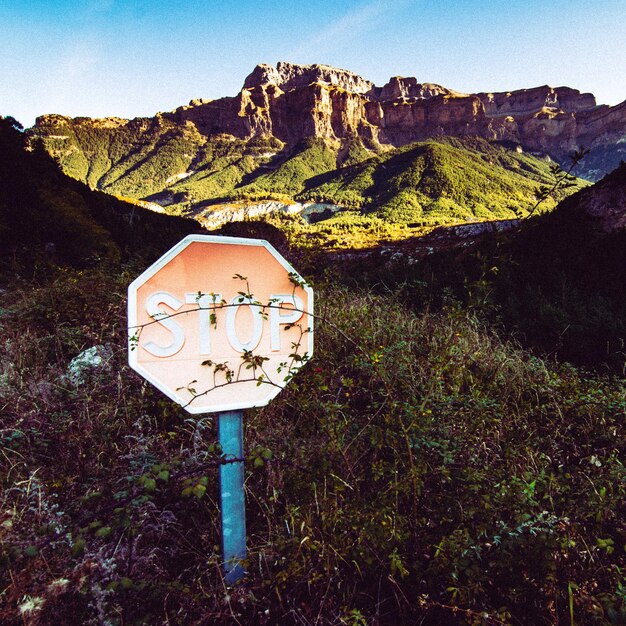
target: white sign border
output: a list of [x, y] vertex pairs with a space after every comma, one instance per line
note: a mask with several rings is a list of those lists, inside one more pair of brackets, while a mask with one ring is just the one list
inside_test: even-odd
[[[138, 361], [138, 347], [133, 339], [136, 335], [138, 327], [137, 296], [140, 287], [192, 243], [198, 242], [231, 245], [246, 245], [266, 248], [287, 272], [303, 283], [301, 287], [307, 294], [308, 305], [305, 313], [310, 319], [310, 330], [307, 334], [307, 353], [308, 359], [312, 358], [314, 343], [313, 333], [314, 321], [314, 301], [313, 290], [284, 257], [267, 240], [211, 235], [192, 234], [185, 237], [157, 260], [130, 284], [128, 288], [128, 303], [127, 307], [128, 331], [128, 363], [130, 367], [172, 400], [180, 405], [188, 412], [192, 414], [200, 414], [233, 411], [265, 406], [279, 394], [286, 385], [274, 389], [264, 402], [260, 403], [242, 401], [228, 404], [218, 405], [210, 410], [200, 407], [193, 407], [193, 401], [184, 400], [180, 395], [166, 387], [146, 370], [142, 366]], [[303, 364], [295, 368], [295, 372], [299, 370]]]

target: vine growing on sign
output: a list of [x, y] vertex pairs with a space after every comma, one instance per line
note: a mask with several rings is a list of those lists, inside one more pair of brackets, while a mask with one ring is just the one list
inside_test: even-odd
[[[155, 324], [165, 324], [170, 331], [177, 334], [176, 327], [166, 323], [176, 317], [196, 315], [198, 319], [200, 341], [209, 353], [211, 349], [210, 332], [216, 333], [221, 330], [220, 324], [224, 324], [225, 332], [231, 347], [239, 353], [239, 361], [208, 358], [201, 360], [201, 365], [211, 373], [205, 378], [191, 380], [175, 390], [187, 392], [189, 399], [184, 406], [191, 405], [196, 399], [228, 386], [253, 382], [256, 386], [267, 385], [281, 389], [311, 357], [305, 344], [305, 337], [312, 332], [315, 315], [304, 309], [302, 301], [296, 293], [296, 288], [307, 286], [305, 281], [294, 272], [289, 272], [288, 277], [293, 286], [291, 293], [274, 296], [264, 303], [255, 297], [248, 277], [238, 273], [234, 274], [233, 278], [245, 284], [245, 290], [239, 290], [229, 303], [221, 294], [197, 292], [192, 298], [187, 294], [186, 303], [195, 305], [178, 311], [168, 312], [160, 305], [171, 303], [172, 300], [161, 295], [158, 310], [148, 303], [151, 321], [130, 328], [129, 346], [131, 351], [139, 349], [142, 334], [146, 328]], [[269, 347], [274, 350], [281, 345], [280, 331], [287, 332], [292, 331], [289, 340], [289, 349], [284, 359], [271, 363], [271, 357], [255, 351], [263, 334], [267, 332], [270, 336]], [[253, 317], [253, 335], [246, 341], [241, 341], [237, 327], [238, 311], [246, 307]], [[144, 348], [158, 355], [167, 350], [146, 341]], [[179, 339], [175, 346], [183, 346]]]
[[280, 392], [300, 367], [310, 360], [313, 350], [313, 291], [281, 255], [267, 241], [195, 235], [185, 238], [150, 267], [129, 286], [129, 364], [142, 376], [191, 413], [219, 412], [264, 406]]

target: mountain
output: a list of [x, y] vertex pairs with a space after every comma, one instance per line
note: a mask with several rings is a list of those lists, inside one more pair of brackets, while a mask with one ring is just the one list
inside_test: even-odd
[[622, 163], [620, 167], [596, 184], [567, 198], [551, 213], [530, 221], [495, 256], [496, 275], [490, 279], [494, 287], [496, 300], [501, 304], [501, 316], [511, 326], [521, 330], [526, 340], [563, 360], [594, 367], [611, 367], [616, 374], [624, 375], [626, 363], [624, 348], [626, 340], [626, 192], [626, 164]]
[[571, 214], [570, 220], [586, 223], [590, 229], [595, 231], [600, 230], [606, 233], [626, 233], [626, 162], [622, 162], [616, 169], [595, 185], [580, 191], [563, 202], [558, 212]]
[[136, 202], [128, 203], [91, 189], [61, 172], [58, 166], [38, 144], [27, 149], [27, 139], [20, 125], [13, 118], [0, 118], [0, 270], [9, 269], [18, 273], [26, 267], [34, 267], [43, 262], [60, 263], [83, 266], [101, 261], [116, 262], [134, 257], [152, 259], [183, 236], [198, 229], [197, 224], [190, 220], [155, 213], [144, 208]]
[[335, 268], [350, 280], [357, 275], [364, 285], [381, 285], [385, 293], [400, 289], [416, 309], [436, 308], [450, 299], [479, 310], [507, 329], [506, 333], [543, 354], [579, 365], [611, 371], [622, 376], [625, 372], [626, 308], [626, 162], [596, 184], [578, 191], [561, 202], [553, 211], [524, 220], [438, 228], [424, 237], [411, 238], [379, 249], [345, 256]]
[[[260, 64], [246, 79], [239, 95], [210, 101], [198, 99], [171, 112], [134, 120], [74, 118], [52, 115], [40, 116], [31, 132], [60, 163], [65, 172], [97, 189], [124, 196], [146, 199], [181, 214], [212, 212], [220, 202], [276, 200], [288, 204], [295, 200], [333, 203], [385, 213], [389, 201], [399, 206], [409, 221], [419, 221], [425, 213], [441, 213], [436, 201], [447, 196], [415, 187], [416, 198], [409, 201], [383, 186], [384, 175], [372, 184], [357, 172], [373, 171], [378, 163], [419, 142], [439, 143], [452, 136], [474, 144], [470, 149], [487, 152], [494, 145], [505, 148], [510, 158], [521, 160], [517, 171], [535, 184], [550, 174], [547, 166], [539, 161], [549, 158], [565, 166], [572, 152], [582, 146], [592, 151], [577, 173], [594, 181], [615, 167], [626, 153], [626, 103], [612, 107], [596, 104], [594, 96], [566, 87], [540, 87], [500, 93], [462, 94], [436, 84], [420, 83], [414, 78], [394, 77], [382, 88], [351, 72], [322, 65], [279, 64], [275, 67]], [[501, 204], [486, 189], [476, 211], [463, 207], [467, 219], [510, 217], [520, 206], [492, 214], [488, 206]], [[459, 220], [458, 211], [453, 210], [443, 221]], [[520, 205], [532, 204], [532, 195], [525, 193]], [[501, 173], [496, 168], [492, 174], [498, 187]], [[452, 167], [461, 169], [468, 163], [453, 161]], [[413, 200], [421, 209], [412, 213]], [[458, 150], [467, 148], [467, 144], [456, 144]]]

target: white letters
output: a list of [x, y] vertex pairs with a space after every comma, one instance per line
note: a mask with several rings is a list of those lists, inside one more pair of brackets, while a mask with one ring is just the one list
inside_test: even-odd
[[[229, 343], [236, 350], [241, 352], [254, 350], [260, 342], [263, 330], [263, 325], [262, 308], [258, 305], [240, 303], [241, 296], [236, 296], [229, 302], [230, 306], [227, 310], [226, 317], [226, 332]], [[245, 343], [240, 342], [236, 329], [235, 323], [238, 311], [243, 308], [247, 308], [252, 315], [253, 323], [253, 327], [252, 334], [249, 340]]]
[[[198, 324], [198, 354], [203, 356], [210, 355], [212, 350], [211, 333], [211, 326], [217, 326], [217, 332], [225, 332], [219, 329], [220, 319], [224, 320], [226, 338], [231, 347], [239, 352], [253, 351], [261, 341], [264, 329], [264, 320], [269, 318], [269, 344], [272, 352], [279, 352], [281, 348], [281, 327], [294, 325], [301, 319], [304, 313], [302, 299], [292, 294], [283, 294], [271, 295], [269, 303], [269, 315], [264, 314], [264, 307], [260, 304], [251, 304], [239, 295], [233, 297], [227, 305], [224, 301], [221, 293], [184, 293], [184, 302], [168, 292], [160, 291], [149, 296], [146, 301], [146, 311], [153, 320], [167, 329], [173, 335], [170, 343], [164, 346], [152, 341], [145, 342], [143, 348], [154, 356], [164, 358], [173, 356], [183, 348], [186, 340], [185, 325], [188, 315], [183, 315], [179, 323], [172, 318], [172, 314], [163, 310], [162, 304], [177, 312], [184, 304], [196, 305], [196, 309], [189, 309], [188, 314], [197, 314]], [[241, 332], [247, 333], [246, 341], [240, 340]], [[224, 317], [220, 314], [221, 308], [225, 309]]]
[[211, 305], [215, 305], [221, 303], [222, 298], [222, 294], [186, 293], [185, 298], [186, 304], [197, 304], [199, 308], [198, 312], [199, 324], [199, 354], [204, 355], [209, 355], [211, 351], [210, 335], [211, 313], [216, 313], [210, 310]]
[[168, 357], [172, 356], [181, 350], [185, 342], [185, 336], [183, 328], [177, 323], [164, 311], [158, 308], [160, 304], [165, 304], [176, 312], [184, 303], [167, 292], [156, 292], [147, 299], [146, 306], [146, 310], [149, 316], [170, 331], [173, 335], [171, 343], [166, 346], [160, 346], [154, 342], [150, 341], [143, 346], [145, 350], [157, 357]]
[[[303, 314], [303, 303], [301, 299], [294, 295], [286, 295], [280, 294], [278, 295], [272, 295], [270, 299], [271, 303], [270, 308], [270, 342], [272, 351], [278, 351], [281, 349], [280, 340], [280, 325], [288, 325], [293, 324], [299, 320]], [[286, 303], [294, 307], [293, 309], [282, 308]]]

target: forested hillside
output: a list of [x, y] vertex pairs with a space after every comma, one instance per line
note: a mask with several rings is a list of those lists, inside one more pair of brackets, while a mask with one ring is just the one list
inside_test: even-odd
[[[538, 187], [550, 181], [550, 162], [477, 137], [441, 137], [399, 148], [384, 148], [355, 138], [339, 141], [311, 137], [290, 146], [273, 137], [258, 137], [248, 140], [220, 135], [205, 137], [192, 126], [180, 126], [167, 118], [159, 117], [152, 120], [138, 120], [128, 123], [104, 123], [56, 118], [50, 131], [43, 122], [37, 129], [47, 150], [59, 160], [65, 172], [95, 188], [120, 196], [146, 200], [164, 206], [168, 213], [180, 215], [210, 215], [225, 203], [255, 204], [274, 200], [287, 205], [295, 203], [327, 203], [365, 215], [381, 216], [390, 223], [428, 225], [511, 218], [525, 214], [534, 201]], [[548, 209], [555, 205], [553, 198], [543, 206]]]
[[96, 262], [100, 260], [117, 261], [151, 249], [153, 253], [197, 228], [193, 222], [177, 218], [171, 219], [146, 210], [138, 205], [120, 201], [106, 194], [94, 191], [61, 173], [58, 166], [38, 143], [26, 150], [27, 140], [18, 122], [11, 118], [0, 118], [0, 241], [2, 262], [33, 265], [46, 258], [66, 263]]

